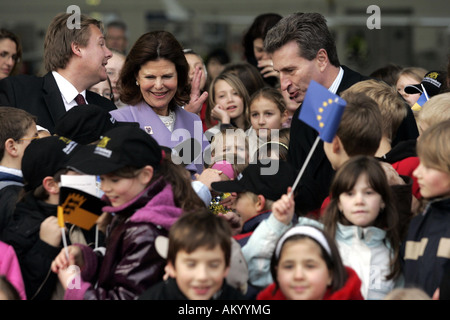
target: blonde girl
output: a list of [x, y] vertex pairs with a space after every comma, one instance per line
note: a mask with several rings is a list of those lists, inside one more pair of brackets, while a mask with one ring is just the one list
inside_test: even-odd
[[219, 124], [207, 130], [206, 135], [207, 137], [211, 137], [220, 130], [222, 125], [230, 126], [230, 125], [247, 131], [250, 125], [248, 119], [248, 106], [249, 96], [247, 90], [238, 76], [230, 73], [222, 73], [214, 79], [209, 88], [209, 98], [206, 113], [207, 124], [211, 122], [211, 118], [218, 120]]

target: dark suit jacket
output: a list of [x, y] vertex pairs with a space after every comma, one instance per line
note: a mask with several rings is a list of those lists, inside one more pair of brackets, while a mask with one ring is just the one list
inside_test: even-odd
[[[329, 190], [332, 179], [335, 173], [323, 149], [323, 141], [320, 140], [307, 166], [297, 187], [295, 200], [297, 212], [301, 214], [305, 214], [319, 209], [323, 201], [329, 194]], [[288, 159], [299, 172], [318, 134], [317, 131], [298, 119], [301, 106], [295, 112], [292, 119], [290, 131], [290, 138]], [[397, 134], [403, 139], [415, 139], [418, 135], [417, 127], [411, 109], [407, 108], [409, 112]], [[337, 93], [339, 95], [343, 91], [347, 89], [357, 82], [371, 79], [352, 70], [343, 65], [344, 73], [341, 83], [338, 88]]]
[[[66, 112], [62, 96], [51, 71], [43, 77], [39, 77], [31, 75], [22, 75], [7, 77], [0, 81], [0, 106], [6, 106], [17, 107], [37, 116], [39, 125], [46, 128], [53, 134], [55, 125], [58, 119]], [[104, 108], [108, 111], [117, 109], [113, 102], [91, 91], [86, 91], [86, 99], [88, 104], [95, 104]]]

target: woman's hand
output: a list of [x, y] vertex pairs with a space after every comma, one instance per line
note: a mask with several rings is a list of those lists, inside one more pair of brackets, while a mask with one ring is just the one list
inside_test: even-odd
[[191, 90], [190, 99], [189, 103], [185, 105], [184, 109], [195, 114], [199, 114], [205, 101], [207, 100], [208, 96], [208, 91], [201, 93], [200, 83], [203, 76], [201, 69], [198, 65], [195, 69], [193, 78], [191, 84]]
[[268, 59], [264, 60], [259, 60], [258, 63], [258, 67], [260, 70], [260, 72], [264, 78], [271, 77], [275, 77], [279, 78], [279, 73], [273, 69], [273, 63], [271, 59]]

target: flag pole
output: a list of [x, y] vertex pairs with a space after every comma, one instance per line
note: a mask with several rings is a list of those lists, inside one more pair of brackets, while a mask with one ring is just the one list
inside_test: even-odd
[[292, 187], [292, 189], [289, 194], [289, 197], [291, 197], [305, 170], [308, 163], [309, 163], [310, 159], [318, 144], [320, 140], [320, 136], [318, 135], [311, 149], [310, 150], [308, 155], [304, 162], [302, 167]]
[[63, 245], [64, 245], [67, 260], [69, 263], [69, 255], [66, 237], [65, 231], [65, 227], [64, 220], [63, 210], [62, 206], [58, 206], [57, 209], [57, 213], [58, 223], [61, 229]]

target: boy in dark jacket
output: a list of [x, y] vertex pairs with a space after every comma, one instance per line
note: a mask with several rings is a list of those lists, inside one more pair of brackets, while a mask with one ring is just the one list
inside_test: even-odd
[[206, 208], [201, 211], [183, 214], [171, 228], [169, 234], [168, 249], [164, 246], [164, 242], [156, 241], [156, 249], [164, 256], [167, 251], [167, 270], [169, 277], [166, 281], [160, 282], [144, 292], [139, 299], [144, 300], [242, 300], [242, 294], [227, 283], [225, 279], [230, 271], [231, 251], [231, 229], [225, 220], [211, 213]]
[[51, 263], [60, 251], [62, 246], [61, 233], [56, 217], [59, 200], [59, 186], [60, 176], [66, 172], [65, 166], [67, 161], [75, 152], [77, 145], [74, 141], [61, 137], [51, 136], [35, 140], [26, 148], [22, 161], [22, 171], [25, 182], [24, 189], [26, 191], [17, 204], [12, 217], [3, 234], [4, 241], [12, 246], [16, 252], [21, 269], [26, 291], [27, 298], [31, 300], [50, 300], [55, 292], [58, 277], [50, 272]]
[[419, 287], [424, 290], [429, 296], [433, 296], [442, 281], [445, 270], [450, 264], [449, 240], [450, 236], [450, 148], [447, 140], [450, 135], [450, 119], [429, 127], [420, 137], [417, 143], [417, 152], [421, 163], [413, 173], [419, 183], [422, 196], [426, 203], [425, 209], [419, 214], [413, 217], [409, 226], [406, 240], [403, 249], [405, 286]]
[[36, 127], [36, 117], [23, 110], [10, 107], [0, 107], [0, 234], [2, 233], [13, 213], [18, 197], [19, 193], [23, 186], [23, 178], [21, 168], [21, 162], [25, 148], [29, 145], [32, 140], [38, 138], [38, 133]]

